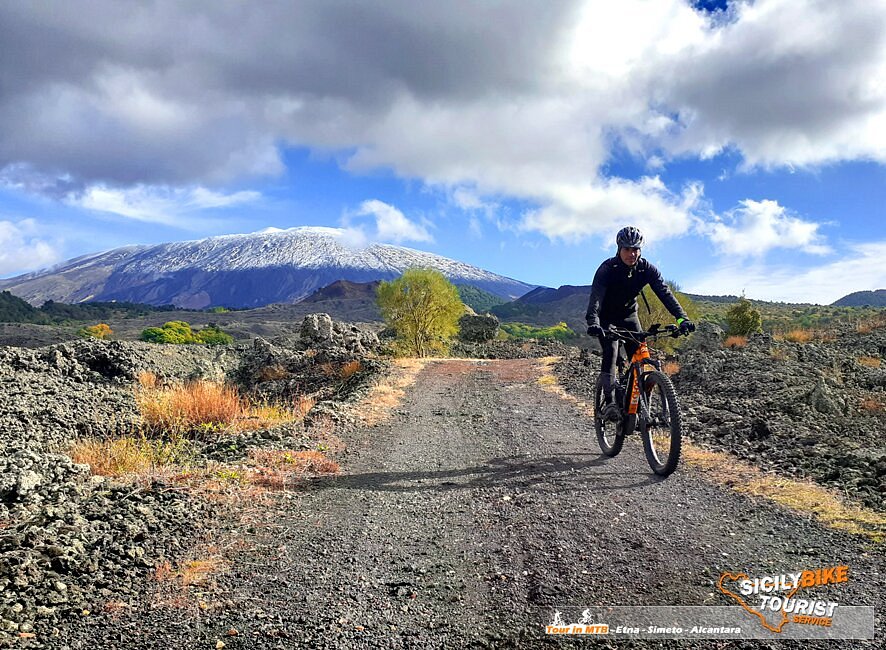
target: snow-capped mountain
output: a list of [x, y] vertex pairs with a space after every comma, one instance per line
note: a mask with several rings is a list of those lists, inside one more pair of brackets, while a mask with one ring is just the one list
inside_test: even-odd
[[452, 259], [413, 249], [385, 244], [362, 246], [350, 244], [348, 231], [321, 227], [299, 227], [283, 230], [270, 228], [257, 233], [211, 237], [199, 240], [151, 245], [126, 246], [101, 253], [79, 257], [45, 270], [0, 281], [0, 289], [8, 290], [35, 305], [51, 300], [68, 303], [84, 301], [129, 301], [155, 305], [170, 304], [187, 308], [204, 308], [213, 306], [255, 307], [273, 303], [294, 303], [336, 280], [359, 282], [392, 279], [411, 267], [433, 268], [440, 271], [454, 283], [471, 285], [509, 299], [518, 297], [535, 287]]

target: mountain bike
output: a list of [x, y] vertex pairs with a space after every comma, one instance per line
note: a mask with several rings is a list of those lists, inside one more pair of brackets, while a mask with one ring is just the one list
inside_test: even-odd
[[[607, 340], [618, 340], [619, 383], [612, 385], [616, 393], [614, 401], [619, 408], [618, 419], [614, 421], [601, 417], [605, 401], [603, 374], [598, 375], [594, 391], [595, 399], [594, 421], [598, 442], [603, 453], [614, 458], [622, 449], [625, 438], [638, 428], [642, 437], [645, 455], [654, 473], [661, 476], [668, 476], [676, 469], [681, 453], [682, 434], [681, 415], [675, 389], [668, 375], [661, 371], [660, 362], [651, 357], [647, 342], [663, 336], [678, 337], [681, 333], [678, 326], [653, 324], [648, 331], [635, 332], [612, 327], [604, 333]], [[631, 341], [639, 344], [626, 370], [622, 372], [624, 341]]]

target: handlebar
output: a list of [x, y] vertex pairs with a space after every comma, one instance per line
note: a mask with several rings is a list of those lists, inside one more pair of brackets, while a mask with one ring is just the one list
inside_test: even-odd
[[604, 337], [608, 340], [628, 340], [638, 342], [643, 342], [650, 338], [655, 339], [665, 336], [676, 338], [683, 334], [688, 334], [688, 332], [682, 332], [678, 326], [674, 325], [667, 325], [663, 326], [657, 323], [650, 326], [649, 331], [635, 331], [619, 328], [611, 325], [608, 330], [604, 330]]

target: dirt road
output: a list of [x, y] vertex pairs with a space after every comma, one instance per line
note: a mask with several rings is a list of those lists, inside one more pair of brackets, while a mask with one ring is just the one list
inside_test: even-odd
[[[803, 566], [850, 565], [854, 580], [840, 587], [839, 600], [853, 605], [873, 605], [882, 612], [884, 588], [882, 545], [820, 527], [807, 518], [711, 485], [686, 466], [664, 481], [649, 472], [638, 440], [631, 440], [617, 459], [600, 456], [590, 420], [572, 404], [540, 388], [536, 360], [430, 362], [386, 423], [349, 433], [340, 476], [320, 480], [264, 512], [240, 533], [248, 540], [207, 599], [218, 603], [192, 614], [160, 609], [114, 620], [96, 618], [71, 633], [71, 646], [99, 642], [105, 647], [216, 647], [219, 639], [229, 648], [345, 647], [349, 648], [556, 647], [576, 642], [544, 637], [544, 629], [556, 607], [595, 605], [731, 605], [715, 587], [722, 571], [743, 570], [763, 576]], [[720, 641], [708, 647], [743, 647], [740, 642]], [[842, 647], [877, 647], [871, 642], [849, 642]], [[759, 642], [746, 642], [746, 647], [767, 647]]]

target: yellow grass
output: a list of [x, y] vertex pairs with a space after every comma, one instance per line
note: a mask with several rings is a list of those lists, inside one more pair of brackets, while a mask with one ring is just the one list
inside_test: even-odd
[[354, 416], [365, 426], [375, 426], [387, 420], [390, 416], [390, 412], [400, 404], [405, 396], [405, 389], [412, 385], [422, 369], [434, 360], [427, 358], [396, 358], [393, 363], [393, 369], [388, 375], [381, 378], [370, 390], [367, 394], [354, 408]]
[[680, 364], [675, 361], [667, 361], [662, 364], [662, 371], [669, 375], [674, 375], [680, 372]]
[[143, 420], [149, 431], [161, 434], [187, 435], [213, 433], [224, 431], [232, 432], [262, 429], [302, 419], [316, 402], [311, 396], [298, 396], [291, 407], [273, 403], [252, 404], [240, 395], [235, 387], [218, 382], [200, 381], [164, 386], [140, 378], [140, 386], [136, 392], [136, 401]]
[[877, 368], [881, 367], [881, 359], [876, 357], [866, 356], [861, 356], [856, 359], [859, 364], [863, 366], [873, 368]]
[[132, 436], [113, 439], [86, 439], [75, 442], [69, 452], [73, 462], [90, 465], [92, 474], [111, 477], [118, 477], [126, 475], [144, 475], [164, 466], [176, 464], [187, 464], [193, 457], [193, 451], [189, 442], [179, 439], [170, 441], [154, 440]]
[[722, 346], [729, 348], [742, 348], [746, 346], [748, 341], [747, 337], [738, 335], [727, 336]]
[[708, 479], [730, 487], [738, 492], [768, 499], [792, 510], [811, 514], [822, 523], [830, 527], [866, 536], [877, 542], [882, 542], [886, 537], [886, 515], [858, 506], [846, 503], [835, 493], [810, 481], [800, 481], [782, 478], [764, 472], [725, 453], [703, 450], [684, 441], [684, 458], [687, 464], [699, 470]]

